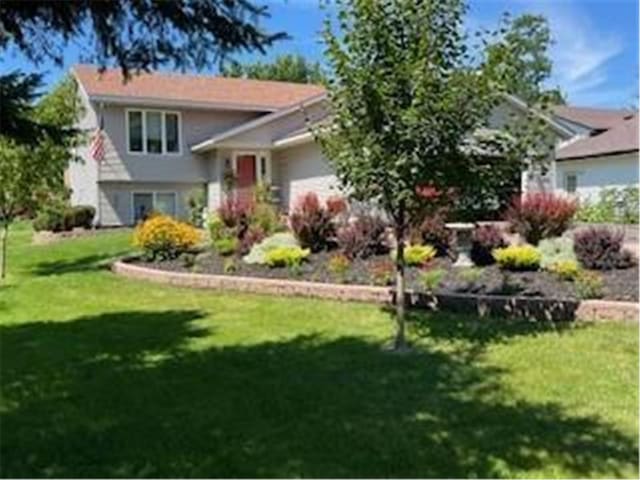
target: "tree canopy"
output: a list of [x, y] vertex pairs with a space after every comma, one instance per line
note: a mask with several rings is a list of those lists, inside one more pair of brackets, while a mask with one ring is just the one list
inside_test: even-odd
[[265, 80], [287, 81], [297, 83], [308, 83], [321, 84], [325, 83], [325, 77], [320, 66], [319, 62], [311, 62], [301, 55], [285, 54], [277, 57], [271, 62], [263, 62], [259, 61], [245, 64], [235, 63], [225, 66], [221, 70], [221, 75], [229, 77], [235, 77]]

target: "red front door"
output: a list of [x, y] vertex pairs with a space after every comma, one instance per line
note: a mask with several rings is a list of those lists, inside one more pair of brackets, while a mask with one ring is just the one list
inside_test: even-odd
[[241, 155], [237, 157], [237, 178], [236, 185], [238, 198], [247, 200], [251, 199], [253, 189], [256, 182], [255, 155]]

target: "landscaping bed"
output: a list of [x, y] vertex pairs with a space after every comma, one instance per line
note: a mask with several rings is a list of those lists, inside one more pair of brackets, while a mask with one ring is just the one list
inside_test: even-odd
[[[438, 257], [432, 261], [427, 269], [411, 267], [407, 268], [407, 288], [417, 292], [427, 291], [421, 278], [424, 272], [442, 270], [442, 276], [434, 292], [439, 294], [462, 293], [550, 298], [580, 299], [574, 282], [562, 280], [552, 273], [544, 271], [526, 272], [505, 272], [495, 265], [483, 267], [464, 268], [452, 267], [452, 261], [447, 258]], [[248, 264], [240, 259], [233, 259], [234, 270], [230, 270], [224, 266], [230, 264], [229, 257], [223, 257], [214, 252], [206, 252], [195, 256], [193, 265], [184, 258], [162, 261], [148, 261], [143, 258], [132, 259], [131, 262], [147, 267], [168, 271], [249, 277], [282, 279], [332, 283], [367, 285], [389, 285], [391, 282], [381, 282], [372, 271], [389, 261], [389, 255], [380, 255], [367, 258], [354, 260], [345, 274], [339, 276], [329, 271], [329, 262], [332, 252], [321, 252], [312, 254], [295, 270], [284, 268], [271, 268], [264, 265]], [[638, 266], [631, 268], [599, 272], [603, 280], [602, 294], [601, 298], [609, 300], [638, 302]]]

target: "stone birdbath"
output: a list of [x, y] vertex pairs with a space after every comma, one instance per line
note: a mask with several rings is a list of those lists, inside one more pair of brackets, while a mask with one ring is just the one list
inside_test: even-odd
[[453, 265], [453, 267], [470, 267], [474, 265], [470, 257], [472, 232], [475, 227], [474, 223], [447, 223], [445, 226], [454, 233], [455, 240], [458, 251], [458, 256], [456, 261]]

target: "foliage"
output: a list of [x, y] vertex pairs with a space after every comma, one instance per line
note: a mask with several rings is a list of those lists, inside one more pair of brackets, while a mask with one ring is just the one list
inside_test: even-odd
[[383, 254], [388, 252], [389, 248], [386, 236], [386, 231], [387, 225], [380, 217], [366, 214], [359, 216], [354, 220], [345, 224], [338, 228], [336, 235], [337, 244], [342, 253], [351, 259], [358, 258], [367, 258], [373, 255]]
[[332, 196], [326, 199], [326, 207], [329, 212], [333, 217], [337, 217], [348, 212], [348, 204], [345, 198], [340, 196]]
[[311, 254], [310, 250], [306, 248], [301, 248], [297, 246], [282, 246], [280, 247], [276, 247], [267, 251], [265, 255], [265, 264], [272, 268], [283, 267], [294, 268], [300, 266], [303, 261]]
[[437, 256], [443, 256], [448, 255], [453, 245], [453, 234], [451, 230], [447, 228], [443, 213], [441, 211], [426, 217], [419, 224], [412, 232], [412, 241], [427, 244], [433, 246], [436, 250]]
[[475, 265], [482, 266], [490, 265], [496, 262], [492, 253], [494, 249], [506, 247], [507, 243], [501, 231], [496, 227], [492, 225], [478, 226], [472, 233], [472, 239], [470, 255], [471, 259]]
[[233, 196], [227, 196], [223, 201], [217, 211], [218, 216], [219, 216], [226, 228], [234, 229], [240, 232], [246, 230], [250, 223], [251, 216], [255, 207], [255, 203], [251, 200]]
[[443, 269], [438, 268], [434, 269], [429, 269], [425, 270], [420, 273], [420, 280], [423, 286], [427, 292], [433, 292], [439, 287], [445, 276], [447, 272]]
[[70, 213], [69, 213], [72, 218], [71, 222], [72, 228], [78, 227], [87, 229], [91, 228], [93, 224], [93, 220], [96, 212], [94, 207], [89, 205], [78, 205], [70, 208]]
[[54, 232], [69, 231], [76, 227], [83, 228], [91, 228], [95, 212], [95, 208], [91, 206], [69, 206], [66, 200], [57, 196], [49, 199], [40, 209], [33, 223], [34, 230], [39, 231], [50, 231]]
[[493, 254], [496, 261], [501, 269], [517, 271], [537, 270], [539, 268], [541, 256], [537, 248], [531, 245], [512, 245], [507, 247], [494, 250]]
[[204, 212], [206, 207], [205, 202], [205, 192], [203, 188], [194, 188], [188, 195], [186, 201], [188, 209], [188, 213], [189, 223], [198, 228], [203, 227], [203, 220]]
[[622, 249], [623, 245], [624, 235], [623, 231], [614, 231], [605, 227], [592, 227], [579, 231], [574, 236], [574, 248], [578, 261], [586, 268], [600, 270], [609, 270], [619, 268], [628, 268], [634, 264], [635, 260], [630, 251]]
[[224, 256], [228, 256], [232, 255], [238, 250], [239, 242], [237, 238], [233, 236], [223, 236], [213, 241], [213, 248], [219, 255]]
[[638, 214], [640, 207], [639, 188], [634, 186], [630, 186], [622, 189], [610, 188], [602, 189], [599, 193], [598, 201], [592, 202], [585, 200], [581, 200], [576, 216], [577, 221], [589, 223], [613, 223], [634, 224], [638, 224]]
[[470, 267], [466, 268], [462, 268], [458, 269], [457, 273], [457, 277], [466, 282], [475, 283], [482, 275], [482, 269], [477, 267]]
[[275, 207], [267, 202], [257, 201], [251, 215], [250, 223], [261, 230], [267, 235], [271, 235], [281, 229], [282, 227], [278, 213]]
[[248, 255], [243, 257], [243, 262], [250, 264], [266, 264], [266, 254], [268, 251], [278, 247], [295, 247], [300, 245], [292, 234], [287, 232], [280, 232], [272, 235], [253, 245]]
[[228, 258], [225, 258], [223, 262], [223, 271], [225, 274], [229, 274], [235, 272], [237, 269], [236, 260], [232, 257]]
[[326, 248], [335, 233], [335, 227], [333, 221], [334, 217], [330, 211], [324, 206], [320, 202], [316, 194], [312, 192], [308, 192], [299, 198], [294, 208], [289, 217], [291, 229], [302, 247], [311, 249], [314, 253]]
[[225, 229], [225, 225], [220, 215], [216, 213], [212, 213], [208, 219], [208, 228], [211, 240], [214, 241], [220, 239], [224, 235]]
[[190, 252], [185, 252], [179, 255], [179, 259], [181, 260], [182, 264], [185, 268], [193, 268], [196, 262], [196, 256], [194, 253]]
[[381, 286], [387, 286], [391, 284], [393, 280], [394, 269], [395, 267], [393, 262], [389, 260], [385, 259], [380, 259], [374, 261], [369, 267], [369, 274], [371, 278], [374, 285]]
[[345, 281], [347, 275], [352, 263], [349, 257], [343, 254], [339, 253], [331, 256], [328, 262], [327, 269], [332, 275], [342, 282]]
[[577, 259], [574, 250], [574, 242], [572, 238], [568, 237], [557, 237], [541, 240], [537, 247], [541, 255], [541, 260], [540, 264], [541, 268], [546, 269], [559, 262], [566, 262], [564, 261], [575, 262]]
[[603, 292], [604, 282], [601, 275], [596, 272], [588, 271], [582, 271], [575, 277], [575, 284], [576, 292], [581, 299], [599, 298], [603, 296]]
[[196, 246], [201, 240], [199, 231], [189, 224], [178, 221], [166, 215], [154, 215], [138, 225], [134, 231], [133, 240], [133, 245], [142, 249], [147, 257], [154, 260], [164, 260], [177, 258], [180, 254], [188, 251]]
[[[404, 252], [406, 265], [411, 266], [423, 266], [436, 256], [436, 249], [429, 245], [417, 245], [407, 245]], [[392, 257], [395, 259], [397, 253], [395, 249], [392, 253]]]
[[560, 260], [547, 267], [548, 270], [563, 280], [573, 281], [577, 278], [581, 271], [578, 263], [574, 260]]
[[536, 245], [541, 239], [560, 236], [567, 230], [577, 209], [577, 204], [575, 200], [544, 192], [526, 193], [522, 198], [516, 198], [506, 214], [506, 218], [512, 231], [519, 234], [529, 243]]
[[235, 62], [224, 66], [221, 71], [222, 75], [228, 77], [246, 78], [262, 80], [270, 80], [300, 83], [305, 83], [320, 84], [325, 83], [326, 79], [323, 73], [319, 62], [312, 62], [306, 59], [301, 55], [287, 54], [277, 56], [273, 62], [269, 63], [258, 61], [254, 63], [242, 64]]

